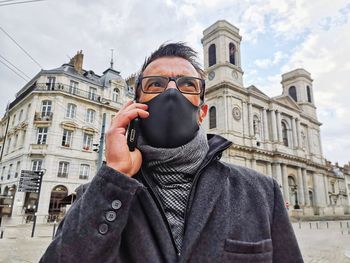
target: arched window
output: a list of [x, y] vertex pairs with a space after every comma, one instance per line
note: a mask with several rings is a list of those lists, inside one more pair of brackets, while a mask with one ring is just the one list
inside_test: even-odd
[[51, 192], [49, 208], [49, 217], [48, 222], [53, 221], [59, 217], [59, 216], [63, 216], [62, 212], [62, 207], [64, 204], [62, 201], [62, 199], [66, 197], [68, 194], [68, 188], [62, 185], [57, 185], [59, 186], [54, 187], [52, 191]]
[[216, 64], [216, 48], [215, 44], [211, 44], [209, 47], [209, 51], [208, 49], [209, 55], [209, 67]]
[[77, 106], [75, 104], [69, 103], [67, 105], [66, 117], [69, 118], [75, 118], [76, 116], [76, 112]]
[[289, 91], [289, 95], [293, 98], [294, 101], [297, 101], [297, 97], [296, 90], [295, 86], [291, 86], [288, 91]]
[[282, 127], [282, 135], [283, 145], [288, 147], [289, 146], [288, 139], [288, 133], [287, 124], [284, 122], [281, 123]]
[[209, 129], [216, 128], [217, 125], [216, 120], [216, 108], [213, 106], [212, 106], [209, 111]]
[[309, 86], [305, 87], [307, 88], [307, 94], [308, 102], [312, 103], [311, 94], [311, 90]]
[[112, 100], [115, 102], [119, 101], [118, 100], [118, 99], [120, 92], [118, 88], [115, 88], [113, 91], [113, 96]]
[[289, 175], [288, 178], [288, 185], [289, 195], [290, 205], [294, 207], [295, 208], [300, 208], [298, 204], [297, 189], [296, 181], [292, 175]]
[[230, 63], [236, 65], [236, 61], [235, 57], [236, 51], [236, 46], [232, 43], [230, 43], [229, 46], [229, 59]]

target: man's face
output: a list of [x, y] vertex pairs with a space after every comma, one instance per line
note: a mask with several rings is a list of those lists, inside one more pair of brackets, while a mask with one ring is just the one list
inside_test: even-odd
[[[143, 77], [150, 76], [161, 76], [172, 77], [187, 76], [196, 77], [200, 78], [200, 76], [191, 63], [185, 59], [178, 57], [163, 57], [158, 59], [157, 59], [150, 63], [143, 72]], [[199, 107], [200, 101], [200, 95], [182, 94], [194, 105]], [[148, 101], [160, 94], [147, 94], [140, 91], [139, 102], [143, 103]], [[203, 123], [202, 122], [207, 113], [208, 107], [206, 104], [203, 104], [200, 110], [199, 123]], [[176, 88], [176, 84], [174, 81], [170, 81], [167, 88]]]

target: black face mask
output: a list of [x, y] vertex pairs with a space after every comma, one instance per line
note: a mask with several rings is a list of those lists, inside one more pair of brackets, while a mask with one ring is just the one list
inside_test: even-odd
[[140, 126], [142, 134], [146, 140], [151, 146], [159, 148], [174, 148], [185, 144], [194, 138], [199, 128], [198, 117], [199, 107], [194, 105], [177, 89], [172, 88], [165, 91], [149, 101], [144, 103], [148, 105], [148, 112], [150, 113], [149, 117], [141, 120]]

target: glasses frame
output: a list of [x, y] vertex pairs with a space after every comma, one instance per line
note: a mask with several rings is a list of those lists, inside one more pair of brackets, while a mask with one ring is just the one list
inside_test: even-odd
[[[204, 97], [205, 87], [205, 80], [197, 77], [187, 76], [173, 77], [161, 76], [157, 76], [154, 75], [150, 76], [140, 76], [137, 82], [137, 86], [141, 86], [140, 87], [143, 93], [148, 94], [160, 94], [166, 90], [168, 85], [169, 85], [170, 81], [174, 81], [176, 85], [176, 87], [182, 94], [195, 95], [200, 95], [201, 98]], [[151, 77], [160, 77], [166, 79], [168, 79], [168, 82], [165, 89], [163, 91], [159, 92], [153, 92], [145, 91], [142, 86], [142, 80], [145, 79], [149, 78]], [[199, 80], [201, 84], [200, 91], [195, 93], [188, 92], [184, 92], [179, 89], [177, 81], [182, 78], [187, 78]]]

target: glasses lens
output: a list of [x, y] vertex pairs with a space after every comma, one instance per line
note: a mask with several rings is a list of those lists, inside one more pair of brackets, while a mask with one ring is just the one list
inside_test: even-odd
[[143, 78], [141, 83], [142, 87], [142, 90], [147, 93], [147, 92], [152, 93], [159, 93], [163, 92], [166, 88], [168, 83], [168, 78], [164, 77], [156, 76], [154, 77], [145, 77]]
[[201, 89], [201, 83], [200, 79], [195, 78], [191, 77], [182, 77], [178, 79], [177, 84], [180, 91], [184, 93], [197, 94], [199, 94]]

